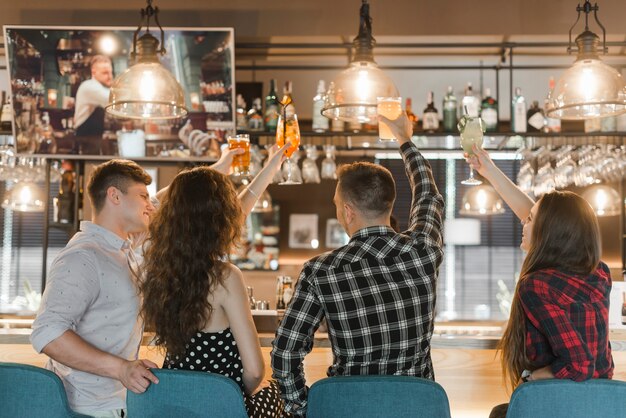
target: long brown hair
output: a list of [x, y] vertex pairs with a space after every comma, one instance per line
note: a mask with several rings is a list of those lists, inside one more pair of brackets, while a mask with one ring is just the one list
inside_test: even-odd
[[523, 370], [532, 368], [525, 349], [526, 319], [519, 295], [520, 284], [532, 273], [542, 269], [551, 268], [573, 274], [587, 275], [593, 272], [599, 263], [601, 250], [599, 226], [596, 216], [591, 207], [584, 199], [572, 192], [560, 191], [547, 194], [540, 199], [537, 213], [533, 220], [530, 247], [521, 268], [520, 278], [516, 286], [507, 327], [497, 348], [502, 351], [501, 360], [504, 380], [514, 389]]
[[206, 167], [200, 167], [179, 173], [170, 186], [155, 217], [150, 224], [150, 243], [146, 251], [144, 267], [144, 281], [139, 285], [143, 298], [142, 315], [147, 327], [156, 331], [155, 345], [165, 347], [170, 354], [176, 355], [185, 353], [185, 346], [197, 331], [202, 329], [210, 317], [213, 309], [207, 297], [225, 278], [226, 257], [231, 246], [238, 239], [243, 219], [242, 210], [234, 188], [226, 176]]

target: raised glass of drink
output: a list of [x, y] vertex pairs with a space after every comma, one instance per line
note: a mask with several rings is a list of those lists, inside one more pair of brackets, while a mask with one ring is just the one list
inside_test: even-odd
[[[402, 114], [402, 109], [401, 105], [402, 99], [401, 97], [377, 97], [377, 114], [384, 116], [388, 119], [393, 120], [397, 119]], [[397, 140], [387, 125], [380, 120], [378, 125], [379, 129], [379, 138], [381, 142], [388, 142]]]
[[229, 149], [235, 149], [240, 148], [244, 149], [244, 153], [240, 154], [234, 155], [232, 164], [234, 175], [239, 176], [249, 176], [250, 158], [250, 139], [248, 134], [240, 134], [236, 135], [228, 136], [228, 141]]
[[283, 112], [278, 118], [276, 134], [276, 142], [279, 147], [289, 144], [285, 152], [287, 159], [288, 168], [287, 175], [287, 179], [279, 184], [283, 185], [296, 184], [301, 184], [301, 182], [292, 180], [292, 154], [298, 150], [300, 143], [300, 131], [296, 113]]
[[[482, 149], [483, 139], [483, 134], [485, 131], [486, 125], [480, 117], [471, 117], [466, 114], [462, 117], [457, 126], [460, 133], [460, 143], [464, 151], [470, 155], [474, 155], [473, 144]], [[468, 179], [461, 181], [461, 184], [468, 185], [478, 185], [483, 183], [474, 177], [474, 173], [472, 168], [470, 165], [470, 174]]]

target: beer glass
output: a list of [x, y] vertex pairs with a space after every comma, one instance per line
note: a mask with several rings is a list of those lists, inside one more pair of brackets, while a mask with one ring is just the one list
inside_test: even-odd
[[300, 131], [296, 113], [283, 112], [283, 114], [280, 114], [278, 120], [276, 134], [276, 142], [279, 147], [289, 144], [285, 152], [287, 159], [287, 176], [286, 180], [280, 183], [282, 185], [297, 184], [301, 184], [300, 180], [295, 182], [292, 178], [292, 154], [297, 151], [300, 144]]
[[[377, 97], [377, 113], [391, 120], [395, 120], [401, 115], [402, 111], [401, 103], [402, 99], [401, 97]], [[378, 124], [379, 128], [379, 138], [381, 142], [395, 141], [396, 139], [387, 125], [380, 120]]]
[[239, 176], [249, 176], [250, 172], [249, 170], [250, 166], [250, 140], [248, 134], [240, 134], [228, 137], [228, 141], [229, 149], [235, 149], [240, 148], [244, 149], [244, 153], [240, 154], [234, 155], [232, 164], [234, 175]]

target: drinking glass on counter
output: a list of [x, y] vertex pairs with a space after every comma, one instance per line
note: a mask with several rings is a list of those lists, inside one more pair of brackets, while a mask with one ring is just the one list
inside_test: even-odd
[[[480, 117], [473, 117], [467, 116], [467, 110], [466, 113], [460, 120], [457, 126], [460, 133], [460, 143], [464, 151], [470, 155], [474, 155], [473, 144], [482, 149], [483, 139], [483, 134], [485, 131], [486, 125]], [[474, 172], [470, 165], [470, 174], [468, 179], [461, 181], [461, 184], [468, 185], [479, 185], [483, 182], [474, 177]]]
[[[377, 97], [377, 113], [385, 117], [390, 120], [395, 120], [401, 115], [402, 111], [401, 103], [403, 98], [399, 97]], [[395, 141], [397, 139], [393, 134], [387, 125], [380, 120], [378, 124], [379, 130], [379, 138], [381, 142]]]
[[244, 149], [244, 153], [240, 154], [234, 155], [232, 166], [235, 175], [240, 176], [248, 176], [250, 173], [250, 139], [248, 134], [240, 134], [228, 137], [228, 141], [229, 149], [236, 149], [240, 148]]
[[285, 152], [287, 159], [287, 178], [279, 184], [283, 185], [296, 184], [300, 184], [300, 181], [294, 181], [292, 178], [292, 156], [298, 148], [300, 144], [300, 131], [296, 113], [283, 112], [284, 114], [279, 115], [276, 134], [276, 144], [280, 147], [284, 146], [287, 142], [289, 145]]

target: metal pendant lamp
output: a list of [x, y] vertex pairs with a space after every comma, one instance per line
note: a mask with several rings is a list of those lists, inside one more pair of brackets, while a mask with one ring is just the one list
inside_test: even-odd
[[[164, 45], [164, 32], [158, 20], [158, 7], [152, 7], [152, 0], [147, 0], [147, 7], [141, 10], [142, 19], [133, 37], [133, 49], [130, 57], [135, 59], [135, 63], [114, 80], [110, 91], [109, 102], [105, 111], [114, 117], [136, 119], [142, 119], [165, 120], [183, 118], [188, 114], [185, 104], [185, 98], [183, 89], [173, 75], [159, 61], [158, 55], [167, 54]], [[161, 42], [149, 33], [150, 20], [153, 16], [161, 34]], [[146, 19], [146, 32], [138, 39], [139, 33]]]
[[353, 41], [353, 54], [349, 67], [338, 75], [336, 79], [330, 84], [326, 97], [324, 107], [321, 112], [327, 118], [349, 122], [372, 123], [377, 123], [377, 97], [395, 97], [399, 96], [398, 90], [393, 82], [378, 66], [374, 59], [373, 50], [376, 41], [372, 35], [371, 18], [369, 14], [369, 5], [367, 0], [362, 0], [360, 11], [360, 22], [358, 35]]
[[[583, 5], [577, 5], [578, 18], [569, 31], [569, 40], [568, 53], [573, 51], [571, 38], [572, 30], [580, 18], [581, 12], [585, 12], [585, 30], [575, 40], [578, 49], [577, 58], [573, 65], [563, 73], [555, 85], [554, 89], [549, 92], [545, 110], [548, 117], [567, 120], [582, 120], [617, 115], [626, 112], [626, 85], [622, 76], [617, 70], [602, 62], [599, 56], [600, 52], [604, 53], [608, 51], [606, 44], [606, 32], [603, 26], [597, 18], [598, 4], [593, 5], [587, 0]], [[600, 48], [600, 37], [589, 30], [588, 23], [589, 14], [593, 11], [595, 20], [603, 33], [602, 46]]]
[[459, 213], [463, 215], [477, 216], [488, 215], [494, 215], [501, 214], [505, 212], [503, 201], [495, 190], [491, 185], [483, 184], [468, 189], [465, 193], [462, 199], [462, 205]]

